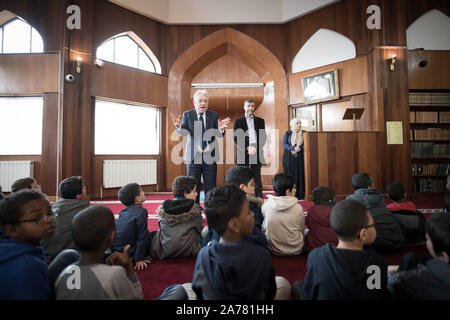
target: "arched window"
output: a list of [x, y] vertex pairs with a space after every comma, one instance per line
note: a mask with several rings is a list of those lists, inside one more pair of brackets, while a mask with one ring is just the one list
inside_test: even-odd
[[450, 29], [450, 17], [436, 9], [433, 9], [421, 16], [410, 25], [407, 30], [407, 46], [409, 50], [412, 50], [420, 48], [427, 50], [450, 50], [450, 38], [448, 33]]
[[356, 48], [353, 42], [348, 38], [336, 32], [326, 29], [320, 29], [312, 36], [311, 36], [299, 51], [293, 61], [292, 68], [292, 73], [299, 72], [351, 59], [356, 58]]
[[36, 29], [20, 18], [17, 17], [0, 26], [0, 53], [36, 53], [43, 52], [43, 41], [41, 36]]
[[99, 46], [96, 53], [96, 58], [107, 61], [155, 73], [161, 73], [161, 67], [159, 62], [156, 57], [152, 52], [138, 36], [132, 32], [126, 32], [128, 33], [123, 33], [109, 39]]

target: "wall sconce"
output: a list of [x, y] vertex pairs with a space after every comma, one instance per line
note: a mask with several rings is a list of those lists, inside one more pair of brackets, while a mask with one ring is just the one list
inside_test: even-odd
[[396, 56], [395, 54], [393, 55], [392, 56], [390, 64], [390, 70], [393, 71], [395, 70]]
[[82, 59], [81, 57], [77, 57], [77, 66], [76, 71], [77, 73], [81, 73], [81, 65]]

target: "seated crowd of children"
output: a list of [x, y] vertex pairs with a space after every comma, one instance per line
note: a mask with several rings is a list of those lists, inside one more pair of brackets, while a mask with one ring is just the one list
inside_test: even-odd
[[[142, 288], [135, 271], [149, 267], [153, 259], [196, 258], [192, 282], [168, 287], [158, 299], [188, 300], [273, 300], [410, 299], [450, 299], [450, 234], [449, 195], [445, 195], [443, 211], [426, 219], [407, 198], [405, 187], [396, 181], [388, 185], [387, 194], [391, 203], [386, 205], [382, 190], [374, 188], [373, 178], [367, 173], [356, 173], [351, 180], [355, 193], [336, 203], [334, 190], [320, 185], [312, 193], [313, 205], [306, 215], [296, 196], [295, 178], [281, 173], [275, 175], [272, 181], [274, 195], [268, 195], [266, 201], [254, 196], [255, 179], [252, 170], [245, 166], [235, 166], [227, 172], [225, 185], [216, 187], [205, 195], [204, 209], [197, 204], [197, 181], [194, 177], [179, 176], [172, 182], [173, 199], [165, 200], [157, 210], [158, 231], [148, 232], [148, 211], [141, 205], [147, 200], [140, 185], [132, 182], [119, 189], [118, 198], [125, 207], [116, 221], [111, 210], [103, 206], [91, 206], [86, 197], [86, 188], [82, 177], [69, 177], [59, 184], [60, 199], [52, 205], [33, 178], [20, 179], [13, 184], [11, 194], [6, 197], [0, 192], [0, 299], [144, 299]], [[271, 255], [282, 256], [307, 255], [307, 272], [305, 278], [291, 285], [284, 277], [276, 276]], [[410, 253], [403, 257], [399, 266], [388, 266], [382, 255], [400, 252], [406, 244], [425, 242], [430, 255], [425, 258]], [[203, 223], [202, 210], [206, 216], [207, 226]], [[446, 185], [450, 189], [450, 177]]]

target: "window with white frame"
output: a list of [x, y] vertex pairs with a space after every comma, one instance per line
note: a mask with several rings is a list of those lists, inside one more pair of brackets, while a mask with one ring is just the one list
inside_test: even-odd
[[30, 25], [28, 23], [17, 17], [9, 21], [0, 27], [0, 53], [36, 53], [43, 52], [43, 41], [41, 35], [37, 31], [37, 30]]
[[114, 102], [96, 99], [95, 106], [95, 154], [100, 155], [158, 155], [160, 147], [160, 113], [158, 108], [154, 107]]
[[107, 61], [135, 68], [155, 73], [161, 73], [161, 67], [159, 62], [155, 56], [142, 40], [133, 33], [128, 33], [119, 35], [108, 40], [99, 46], [96, 53], [96, 58]]
[[42, 155], [42, 140], [43, 118], [43, 97], [0, 97], [0, 135], [1, 139], [0, 148], [0, 155]]

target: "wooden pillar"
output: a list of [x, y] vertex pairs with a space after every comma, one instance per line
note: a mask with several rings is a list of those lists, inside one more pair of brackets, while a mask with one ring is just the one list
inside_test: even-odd
[[[91, 154], [93, 150], [92, 114], [91, 85], [91, 77], [93, 44], [93, 2], [89, 0], [75, 0], [72, 4], [80, 6], [81, 12], [81, 29], [67, 30], [66, 48], [64, 50], [64, 75], [70, 74], [74, 75], [75, 79], [72, 83], [64, 81], [64, 93], [62, 113], [62, 136], [61, 175], [60, 180], [64, 179], [70, 176], [79, 175], [83, 176], [89, 193], [93, 192], [92, 188], [91, 169], [93, 161]], [[77, 58], [81, 59], [80, 64], [80, 73], [77, 72]]]

